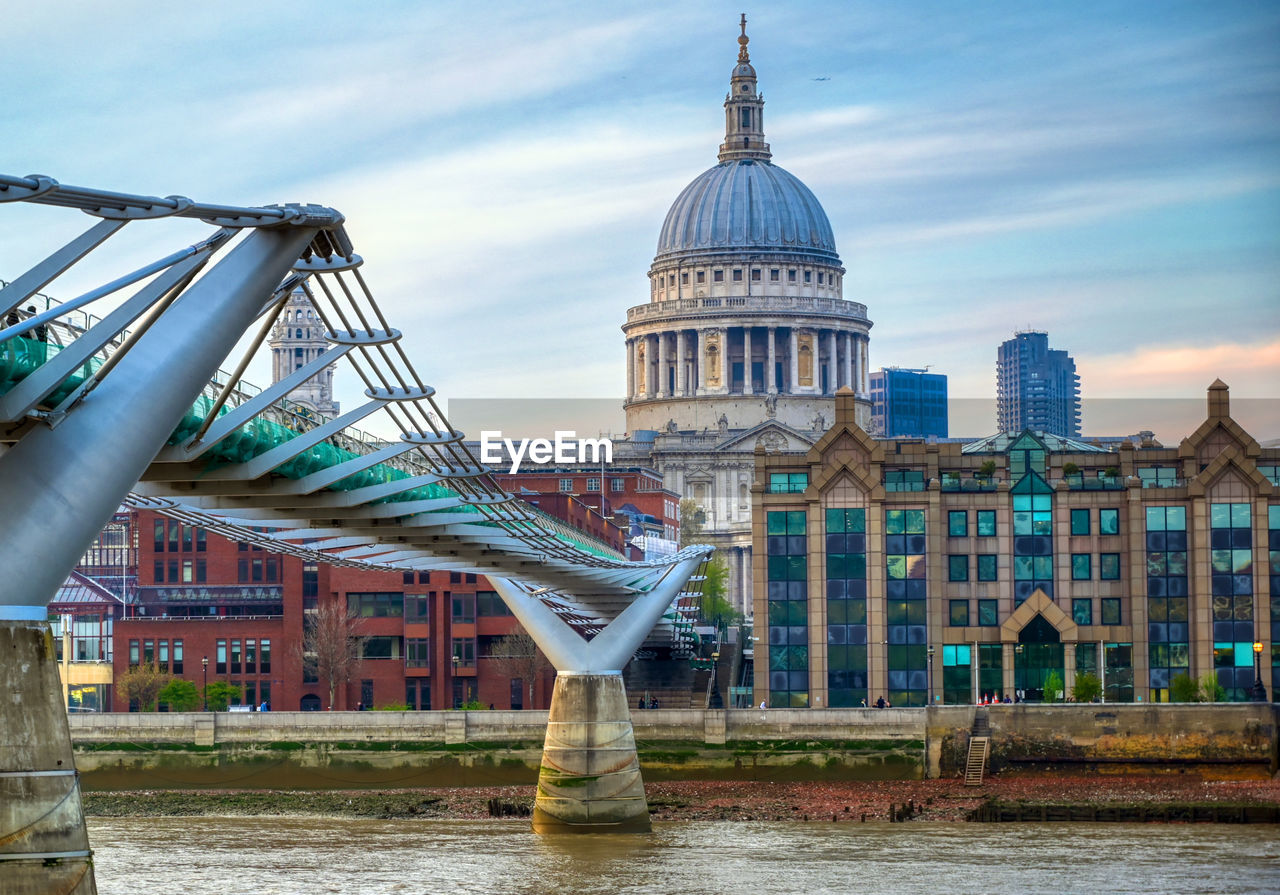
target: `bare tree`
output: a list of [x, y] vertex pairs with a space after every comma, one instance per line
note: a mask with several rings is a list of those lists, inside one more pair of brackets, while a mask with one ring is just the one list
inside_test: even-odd
[[361, 620], [350, 613], [339, 599], [320, 600], [314, 611], [307, 614], [302, 645], [302, 660], [305, 668], [313, 672], [318, 679], [327, 682], [329, 690], [329, 709], [333, 708], [338, 687], [344, 686], [352, 679], [361, 663], [360, 648]]
[[528, 688], [528, 708], [534, 707], [535, 682], [552, 666], [538, 647], [533, 637], [521, 627], [514, 632], [495, 641], [488, 658], [496, 672], [501, 676], [511, 679], [521, 679]]

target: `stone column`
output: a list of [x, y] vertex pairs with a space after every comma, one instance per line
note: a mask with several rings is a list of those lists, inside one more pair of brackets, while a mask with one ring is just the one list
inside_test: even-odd
[[844, 385], [856, 390], [854, 386], [853, 363], [853, 333], [846, 332], [844, 335], [845, 346], [844, 359]]
[[635, 340], [630, 338], [626, 340], [627, 360], [627, 378], [626, 382], [627, 396], [627, 401], [633, 400], [635, 396], [636, 384], [636, 357]]
[[837, 355], [837, 335], [835, 330], [830, 330], [828, 340], [828, 394], [834, 394], [839, 385], [838, 381], [839, 373], [839, 369]]
[[776, 367], [776, 327], [770, 325], [767, 329], [767, 350], [765, 382], [766, 382], [766, 394], [777, 394]]
[[686, 396], [687, 378], [685, 368], [686, 353], [685, 348], [685, 331], [681, 329], [676, 331], [676, 397]]
[[787, 384], [787, 394], [796, 394], [798, 387], [798, 347], [797, 332], [794, 326], [790, 329], [789, 344], [789, 378]]
[[668, 396], [667, 355], [667, 332], [658, 333], [658, 347], [657, 356], [658, 360], [657, 389], [657, 397], [663, 398]]
[[861, 393], [866, 394], [869, 390], [869, 338], [865, 336], [861, 337], [862, 347], [862, 384]]
[[719, 327], [719, 335], [722, 393], [729, 394], [731, 385], [731, 367], [729, 347], [729, 327]]
[[706, 374], [705, 353], [706, 349], [705, 330], [697, 330], [697, 344], [695, 353], [697, 358], [697, 395], [705, 394], [707, 386]]
[[744, 325], [743, 330], [744, 385], [743, 383], [743, 394], [750, 395], [754, 393], [753, 388], [751, 368], [751, 356], [752, 352], [751, 337], [751, 328]]

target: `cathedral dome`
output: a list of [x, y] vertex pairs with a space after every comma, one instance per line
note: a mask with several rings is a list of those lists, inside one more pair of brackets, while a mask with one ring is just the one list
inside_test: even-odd
[[779, 166], [762, 159], [747, 158], [721, 163], [698, 176], [682, 191], [667, 214], [658, 241], [656, 261], [687, 254], [750, 249], [804, 254], [839, 265], [832, 228], [819, 201], [803, 182]]

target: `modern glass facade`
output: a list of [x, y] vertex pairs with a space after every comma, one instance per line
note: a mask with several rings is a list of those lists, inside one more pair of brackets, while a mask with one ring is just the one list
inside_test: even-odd
[[873, 426], [876, 433], [884, 437], [937, 437], [944, 438], [948, 436], [947, 379], [946, 375], [929, 373], [924, 370], [887, 368], [871, 373], [869, 378]]
[[[1262, 448], [1230, 418], [1221, 384], [1214, 384], [1207, 422], [1173, 448], [1148, 440], [1113, 448], [1032, 432], [1004, 434], [961, 445], [877, 439], [855, 426], [849, 402], [837, 397], [837, 424], [808, 455], [757, 454], [756, 509], [760, 539], [755, 612], [768, 613], [770, 654], [767, 669], [758, 658], [755, 684], [772, 705], [853, 706], [885, 696], [894, 706], [965, 703], [980, 697], [1070, 698], [1077, 675], [1096, 674], [1108, 702], [1167, 701], [1184, 692], [1178, 677], [1216, 681], [1225, 700], [1250, 700], [1256, 673], [1269, 694], [1280, 678], [1280, 499], [1269, 473], [1280, 466], [1280, 448]], [[825, 570], [825, 611], [808, 603], [808, 570]], [[803, 473], [803, 492], [770, 487]], [[1172, 476], [1141, 477], [1139, 469], [1169, 468]], [[946, 482], [982, 482], [984, 487], [946, 488]]]

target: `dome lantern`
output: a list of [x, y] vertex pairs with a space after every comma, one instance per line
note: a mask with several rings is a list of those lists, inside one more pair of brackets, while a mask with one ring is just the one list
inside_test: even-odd
[[723, 163], [743, 159], [756, 159], [767, 161], [771, 158], [769, 146], [764, 142], [763, 119], [763, 98], [757, 91], [756, 72], [751, 64], [748, 49], [749, 38], [746, 34], [746, 17], [743, 13], [740, 24], [742, 32], [738, 39], [739, 47], [738, 59], [731, 75], [730, 90], [724, 103], [726, 114], [726, 138], [719, 150], [719, 161]]

